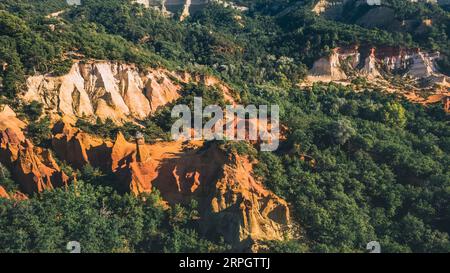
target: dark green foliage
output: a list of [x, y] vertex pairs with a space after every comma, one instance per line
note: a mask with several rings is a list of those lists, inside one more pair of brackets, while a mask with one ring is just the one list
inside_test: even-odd
[[147, 142], [153, 142], [157, 140], [167, 140], [170, 138], [168, 133], [159, 127], [153, 120], [157, 120], [157, 117], [153, 117], [143, 121], [138, 124], [129, 122], [126, 123], [121, 126], [115, 124], [112, 120], [108, 119], [104, 122], [98, 119], [94, 125], [90, 122], [82, 119], [77, 119], [76, 127], [77, 127], [86, 132], [95, 135], [100, 136], [107, 139], [114, 140], [119, 132], [123, 133], [127, 140], [133, 140], [137, 133], [139, 132], [143, 134]]
[[[450, 134], [447, 116], [440, 105], [426, 107], [411, 104], [373, 90], [356, 93], [348, 87], [316, 84], [308, 91], [296, 87], [314, 61], [330, 52], [333, 47], [353, 45], [422, 47], [427, 50], [438, 50], [445, 56], [438, 62], [442, 71], [450, 73], [449, 13], [436, 5], [395, 0], [387, 0], [382, 3], [393, 9], [397, 20], [411, 20], [417, 23], [426, 18], [433, 19], [433, 25], [418, 33], [416, 28], [393, 29], [389, 27], [366, 28], [354, 23], [373, 7], [363, 5], [353, 6], [350, 0], [344, 9], [344, 18], [334, 22], [312, 14], [311, 6], [315, 1], [236, 0], [250, 8], [246, 14], [214, 4], [182, 22], [162, 16], [156, 12], [121, 0], [84, 0], [81, 7], [68, 7], [63, 0], [2, 0], [0, 5], [0, 87], [2, 94], [12, 99], [23, 87], [27, 75], [37, 73], [65, 74], [74, 58], [93, 58], [135, 63], [142, 68], [162, 66], [169, 69], [214, 74], [235, 87], [246, 104], [276, 104], [280, 106], [282, 123], [287, 127], [286, 138], [276, 153], [259, 153], [247, 143], [224, 141], [219, 143], [226, 152], [252, 156], [259, 160], [254, 173], [271, 189], [290, 203], [294, 220], [300, 227], [302, 237], [284, 242], [266, 242], [269, 252], [363, 252], [368, 241], [379, 240], [383, 252], [449, 252], [450, 214]], [[66, 242], [80, 240], [84, 252], [206, 252], [225, 251], [229, 249], [222, 241], [211, 241], [198, 233], [196, 206], [184, 207], [176, 206], [167, 211], [161, 209], [159, 196], [152, 194], [143, 201], [128, 194], [118, 194], [110, 188], [116, 183], [109, 176], [88, 165], [76, 172], [80, 181], [78, 187], [44, 193], [24, 202], [0, 200], [0, 252], [64, 252]], [[80, 119], [76, 125], [82, 130], [112, 140], [120, 130], [129, 141], [140, 131], [148, 142], [167, 138], [172, 124], [171, 109], [175, 104], [188, 104], [192, 109], [194, 97], [203, 97], [204, 104], [226, 105], [223, 94], [217, 88], [191, 84], [184, 86], [181, 99], [161, 109], [149, 120], [117, 126], [110, 119], [93, 125]], [[26, 132], [36, 145], [49, 146], [50, 132], [48, 118], [41, 118], [42, 106], [35, 102], [22, 108], [29, 121]], [[13, 193], [16, 187], [5, 168], [0, 165], [0, 184]], [[367, 80], [358, 77], [352, 83], [362, 88], [367, 86]], [[45, 18], [49, 14], [64, 9], [68, 11], [57, 18]], [[61, 167], [68, 173], [75, 172], [65, 164]]]
[[34, 122], [38, 120], [41, 116], [43, 113], [43, 104], [36, 101], [32, 101], [31, 103], [24, 105], [22, 110], [24, 114], [28, 117], [30, 121]]
[[[269, 187], [292, 204], [294, 216], [304, 233], [301, 245], [305, 241], [310, 251], [317, 252], [362, 252], [369, 241], [376, 240], [381, 243], [383, 252], [446, 252], [450, 250], [449, 231], [449, 194], [448, 187], [450, 182], [448, 146], [445, 141], [449, 136], [448, 117], [435, 113], [434, 106], [428, 109], [373, 92], [355, 93], [345, 87], [325, 86], [316, 85], [309, 93], [295, 89], [280, 95], [284, 107], [290, 110], [282, 118], [289, 128], [288, 139], [276, 153], [259, 153], [259, 163], [255, 171]], [[290, 242], [288, 250], [295, 251], [295, 243]], [[386, 121], [387, 117], [395, 117], [392, 122]], [[278, 251], [278, 245], [272, 249]]]
[[144, 201], [129, 194], [119, 195], [107, 187], [94, 187], [79, 180], [77, 187], [71, 186], [67, 190], [59, 189], [44, 193], [32, 199], [18, 203], [2, 199], [0, 203], [0, 252], [68, 252], [65, 245], [70, 241], [80, 241], [82, 252], [206, 252], [223, 251], [229, 248], [221, 242], [215, 243], [204, 239], [193, 230], [195, 209], [185, 208], [178, 206], [170, 210], [164, 210], [161, 204], [161, 200], [157, 193], [146, 196]]
[[270, 241], [266, 242], [266, 244], [267, 252], [272, 253], [307, 253], [309, 250], [307, 245], [306, 244], [298, 243], [297, 241], [293, 241], [289, 240], [290, 241]]
[[7, 192], [12, 193], [18, 190], [18, 185], [11, 179], [11, 175], [10, 172], [4, 165], [0, 163], [0, 186], [2, 186]]
[[47, 116], [37, 121], [30, 122], [27, 127], [26, 130], [27, 135], [31, 138], [33, 144], [39, 146], [40, 146], [50, 147], [51, 137], [50, 120]]

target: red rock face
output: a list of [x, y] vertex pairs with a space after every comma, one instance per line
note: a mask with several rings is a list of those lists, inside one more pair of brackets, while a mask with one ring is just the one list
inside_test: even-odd
[[31, 142], [27, 140], [21, 142], [15, 132], [9, 129], [7, 129], [0, 133], [0, 162], [10, 169], [14, 180], [18, 182], [21, 189], [25, 194], [31, 194], [54, 188], [56, 187], [65, 186], [69, 183], [69, 178], [59, 167], [53, 158], [49, 151], [33, 146]]
[[289, 224], [289, 210], [286, 202], [267, 190], [252, 175], [252, 164], [247, 158], [236, 155], [227, 155], [215, 145], [203, 150], [186, 148], [182, 143], [159, 143], [152, 145], [142, 145], [127, 143], [120, 134], [113, 148], [113, 171], [118, 174], [129, 189], [136, 194], [147, 192], [157, 189], [165, 201], [171, 204], [187, 204], [193, 199], [198, 200], [204, 223], [203, 228], [205, 232], [219, 232], [229, 243], [238, 244], [246, 239], [259, 240], [281, 240], [283, 236], [282, 226]]
[[[193, 198], [199, 202], [203, 230], [207, 233], [217, 233], [234, 245], [238, 245], [247, 240], [282, 240], [285, 234], [284, 227], [290, 224], [289, 211], [287, 203], [265, 188], [253, 175], [252, 163], [248, 158], [233, 154], [227, 154], [215, 144], [205, 147], [202, 142], [160, 142], [153, 144], [146, 144], [141, 141], [133, 143], [127, 141], [122, 134], [118, 134], [111, 149], [103, 149], [101, 155], [94, 155], [89, 151], [99, 146], [84, 145], [79, 160], [69, 157], [72, 162], [89, 162], [98, 167], [102, 167], [92, 159], [99, 156], [110, 159], [110, 169], [104, 169], [116, 175], [121, 187], [137, 195], [150, 192], [156, 189], [160, 192], [163, 200], [170, 204], [189, 204]], [[82, 133], [74, 134], [68, 129], [57, 135], [58, 149], [64, 151], [70, 148], [72, 142]], [[87, 136], [84, 143], [96, 142], [95, 137]], [[60, 155], [68, 155], [67, 152]]]
[[7, 105], [0, 105], [0, 131], [3, 131], [7, 129], [14, 132], [16, 137], [16, 141], [22, 141], [26, 138], [25, 137], [22, 131], [25, 128], [26, 124], [22, 121], [18, 119], [16, 113]]
[[0, 199], [10, 199], [18, 201], [23, 201], [28, 199], [28, 197], [24, 194], [20, 192], [8, 193], [4, 187], [0, 186]]
[[1, 186], [0, 187], [0, 200], [1, 198], [8, 199], [10, 198], [8, 194], [5, 189]]
[[105, 169], [109, 168], [111, 164], [111, 161], [108, 155], [111, 153], [111, 148], [112, 144], [97, 137], [91, 136], [73, 127], [66, 121], [63, 120], [54, 125], [52, 143], [53, 149], [59, 158], [61, 158], [74, 167], [79, 169], [88, 164]]

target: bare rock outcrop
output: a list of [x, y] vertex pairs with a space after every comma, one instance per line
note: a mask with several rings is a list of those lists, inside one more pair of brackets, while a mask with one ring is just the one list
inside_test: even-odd
[[112, 144], [109, 142], [97, 137], [85, 133], [78, 129], [73, 127], [67, 119], [63, 118], [60, 122], [56, 123], [53, 129], [52, 147], [58, 157], [63, 159], [74, 167], [79, 169], [88, 164], [105, 169], [109, 168], [110, 164], [109, 154], [111, 153]]
[[[0, 113], [0, 162], [11, 171], [12, 177], [19, 185], [21, 190], [28, 195], [61, 186], [66, 186], [70, 179], [60, 168], [49, 151], [33, 145], [24, 135], [22, 131], [26, 125], [17, 118], [15, 112], [8, 106], [2, 106]], [[12, 199], [23, 199], [27, 197], [21, 193], [14, 193]]]
[[4, 187], [0, 186], [0, 199], [8, 199], [18, 201], [23, 201], [28, 199], [28, 196], [19, 191], [13, 192], [7, 192], [7, 191]]
[[285, 228], [290, 224], [289, 209], [286, 202], [264, 187], [253, 175], [252, 163], [247, 157], [234, 154], [227, 154], [216, 144], [205, 144], [201, 142], [159, 142], [152, 144], [146, 144], [143, 139], [138, 138], [133, 142], [128, 142], [120, 132], [110, 149], [99, 149], [95, 156], [92, 151], [103, 145], [94, 137], [90, 136], [90, 140], [81, 141], [79, 136], [85, 134], [79, 131], [75, 132], [67, 126], [55, 136], [55, 150], [69, 151], [75, 142], [77, 147], [83, 147], [80, 152], [76, 153], [80, 160], [73, 159], [70, 153], [64, 152], [59, 155], [73, 162], [88, 162], [97, 167], [104, 167], [93, 158], [103, 158], [104, 162], [109, 156], [109, 171], [116, 175], [122, 189], [132, 192], [137, 195], [150, 192], [156, 189], [160, 192], [163, 200], [169, 204], [187, 204], [193, 199], [198, 201], [200, 208], [202, 227], [205, 233], [214, 233], [222, 236], [229, 242], [236, 246], [249, 242], [261, 240], [283, 240], [286, 233]]
[[10, 197], [6, 190], [1, 186], [0, 187], [0, 199], [9, 199]]
[[370, 54], [366, 58], [364, 62], [364, 65], [360, 72], [363, 76], [370, 80], [377, 78], [382, 78], [382, 76], [378, 69], [377, 58], [376, 60], [375, 52], [375, 48], [372, 48]]
[[100, 61], [74, 62], [68, 74], [58, 77], [50, 75], [37, 75], [27, 78], [27, 90], [20, 96], [25, 103], [36, 101], [43, 103], [48, 113], [77, 118], [84, 117], [94, 121], [98, 118], [102, 120], [110, 119], [117, 123], [135, 119], [142, 120], [158, 110], [157, 109], [175, 100], [180, 97], [181, 84], [190, 82], [203, 83], [209, 86], [218, 85], [223, 91], [225, 95], [229, 95], [230, 89], [211, 76], [201, 77], [184, 73], [171, 72], [164, 69], [154, 69], [142, 70], [133, 65]]
[[203, 228], [206, 233], [216, 232], [223, 236], [227, 241], [237, 245], [246, 240], [282, 240], [285, 234], [283, 228], [290, 224], [289, 209], [286, 202], [265, 188], [252, 174], [252, 164], [247, 158], [235, 154], [227, 155], [214, 144], [204, 149], [186, 149], [182, 142], [164, 143], [158, 143], [151, 145], [147, 145], [138, 141], [134, 143], [127, 142], [123, 136], [119, 134], [112, 150], [112, 169], [129, 190], [137, 194], [150, 192], [155, 188], [160, 192], [164, 200], [170, 204], [187, 203], [192, 199], [198, 200], [203, 221]]
[[[36, 147], [25, 137], [22, 130], [27, 125], [18, 119], [14, 111], [9, 106], [5, 105], [1, 107], [0, 116], [0, 163], [7, 167], [12, 172], [12, 177], [19, 185], [21, 190], [27, 194], [39, 192], [59, 186], [67, 185], [69, 178], [59, 167], [48, 150]], [[24, 199], [23, 193], [15, 193], [12, 197], [15, 199]]]
[[243, 6], [239, 6], [232, 1], [224, 0], [133, 0], [133, 2], [141, 4], [148, 8], [152, 8], [159, 11], [163, 14], [169, 16], [176, 14], [180, 14], [179, 18], [181, 21], [194, 14], [206, 7], [208, 3], [213, 2], [224, 6], [225, 7], [230, 7], [237, 10], [244, 11], [248, 10], [248, 8]]
[[407, 75], [417, 78], [424, 78], [429, 77], [434, 74], [433, 73], [437, 72], [437, 70], [434, 65], [433, 60], [429, 55], [425, 53], [418, 50], [417, 52], [412, 55], [412, 63], [408, 70]]
[[60, 77], [54, 77], [50, 75], [39, 75], [28, 78], [27, 83], [27, 90], [22, 97], [26, 103], [34, 100], [44, 103], [46, 109], [55, 112], [59, 112], [65, 115], [75, 117], [92, 117], [104, 120], [108, 118], [116, 122], [121, 122], [129, 118], [144, 119], [159, 107], [177, 98], [180, 87], [172, 80], [177, 75], [161, 70], [149, 71], [145, 73], [131, 65], [120, 64], [107, 62], [90, 62], [86, 63], [75, 63], [68, 74]]
[[13, 131], [20, 141], [24, 141], [25, 137], [22, 131], [25, 127], [26, 125], [22, 120], [18, 119], [16, 113], [7, 105], [1, 105], [0, 108], [0, 131], [5, 131], [3, 130], [9, 129]]
[[329, 56], [321, 58], [314, 63], [313, 68], [309, 72], [307, 80], [313, 82], [321, 81], [324, 82], [346, 80], [347, 76], [343, 70], [341, 64], [338, 52], [338, 49], [334, 49]]
[[34, 147], [32, 143], [28, 140], [21, 141], [15, 132], [9, 128], [0, 132], [0, 162], [6, 166], [11, 170], [12, 177], [19, 185], [21, 190], [27, 194], [31, 194], [67, 185], [70, 179], [60, 168], [49, 151], [38, 147]]
[[424, 79], [432, 77], [439, 78], [446, 76], [439, 72], [436, 63], [440, 56], [439, 52], [429, 53], [431, 52], [424, 52], [417, 48], [412, 49], [397, 47], [382, 47], [378, 48], [353, 46], [354, 47], [340, 47], [333, 49], [329, 56], [318, 59], [314, 64], [308, 75], [308, 80], [313, 82], [320, 81], [338, 81], [350, 78], [349, 76], [359, 76], [369, 78], [367, 79], [384, 78], [386, 73], [412, 77], [418, 79]]
[[442, 102], [446, 110], [446, 105], [442, 98], [449, 96], [450, 84], [450, 78], [439, 71], [437, 62], [441, 57], [439, 52], [424, 52], [417, 48], [404, 48], [397, 46], [382, 46], [375, 48], [367, 45], [363, 46], [356, 45], [352, 46], [341, 47], [333, 49], [331, 55], [319, 59], [315, 62], [306, 79], [301, 85], [308, 86], [315, 82], [335, 82], [347, 85], [353, 83], [353, 80], [361, 78], [366, 79], [366, 84], [373, 88], [380, 88], [390, 93], [396, 93], [400, 94], [410, 101], [427, 105]]

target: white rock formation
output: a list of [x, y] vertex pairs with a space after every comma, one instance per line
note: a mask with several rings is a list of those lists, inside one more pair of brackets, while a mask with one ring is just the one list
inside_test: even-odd
[[184, 5], [182, 13], [180, 17], [181, 22], [182, 21], [186, 18], [190, 16], [190, 8], [192, 4], [192, 0], [186, 0]]
[[80, 5], [82, 4], [81, 1], [82, 0], [66, 0], [67, 4], [70, 5]]
[[109, 118], [116, 122], [120, 122], [130, 118], [143, 119], [147, 117], [159, 107], [179, 97], [180, 86], [170, 79], [179, 77], [174, 73], [163, 70], [153, 70], [144, 74], [133, 66], [106, 62], [93, 62], [89, 63], [75, 63], [68, 74], [60, 77], [56, 77], [49, 75], [40, 75], [29, 77], [27, 81], [27, 90], [21, 97], [26, 102], [37, 101], [42, 102], [47, 110], [73, 117], [97, 117], [103, 120]]
[[417, 78], [422, 78], [431, 76], [435, 71], [434, 65], [433, 63], [433, 59], [428, 56], [429, 55], [419, 51], [417, 53], [413, 54], [412, 59], [412, 64], [409, 68], [407, 75]]
[[152, 8], [160, 11], [166, 15], [180, 14], [180, 21], [184, 20], [192, 14], [194, 14], [203, 8], [209, 3], [214, 2], [219, 4], [225, 7], [229, 7], [243, 12], [247, 11], [249, 9], [247, 7], [238, 5], [228, 0], [134, 0], [135, 3], [141, 4], [148, 8]]
[[181, 83], [191, 82], [204, 84], [208, 86], [217, 86], [223, 93], [225, 98], [232, 103], [234, 102], [229, 88], [214, 77], [208, 76], [194, 76], [188, 73], [177, 73], [162, 69], [155, 69], [141, 70], [132, 65], [122, 64], [103, 61], [91, 61], [84, 63], [78, 62], [74, 63], [68, 74], [58, 77], [50, 75], [37, 75], [29, 77], [26, 82], [27, 88], [20, 96], [24, 102], [38, 101], [44, 104], [44, 109], [49, 113], [72, 117], [85, 117], [93, 119], [99, 118], [103, 120], [110, 119], [117, 123], [135, 119], [142, 120], [158, 110], [157, 109], [179, 98], [182, 87]]
[[375, 56], [375, 49], [372, 49], [370, 54], [366, 57], [363, 68], [361, 69], [360, 73], [364, 76], [369, 79], [381, 78], [382, 76], [378, 70], [377, 65], [377, 60]]
[[333, 50], [332, 54], [330, 56], [321, 58], [314, 63], [313, 68], [309, 72], [308, 81], [314, 82], [321, 81], [323, 82], [338, 81], [347, 79], [347, 76], [341, 67], [339, 55], [337, 50]]
[[424, 79], [431, 84], [446, 86], [449, 82], [448, 77], [439, 72], [436, 62], [440, 57], [439, 52], [432, 53], [422, 52], [417, 49], [407, 49], [392, 47], [385, 47], [377, 49], [373, 48], [365, 59], [360, 65], [360, 55], [358, 46], [354, 47], [335, 48], [330, 56], [321, 58], [315, 62], [307, 77], [307, 82], [316, 82], [320, 81], [325, 82], [346, 80], [355, 76], [359, 76], [364, 77], [370, 80], [377, 78], [383, 79], [390, 74], [395, 74], [405, 76], [409, 76], [417, 80]]

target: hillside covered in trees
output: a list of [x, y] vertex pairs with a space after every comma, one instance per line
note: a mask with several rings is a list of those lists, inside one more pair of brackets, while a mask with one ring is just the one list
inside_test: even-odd
[[[0, 157], [0, 252], [66, 252], [67, 241], [80, 241], [84, 252], [218, 252], [241, 251], [277, 252], [365, 252], [368, 241], [379, 241], [384, 252], [450, 252], [450, 135], [449, 116], [441, 102], [426, 104], [416, 103], [394, 92], [388, 93], [359, 75], [344, 84], [333, 82], [306, 82], [310, 71], [318, 59], [331, 55], [334, 49], [354, 46], [384, 48], [399, 47], [441, 53], [434, 66], [444, 78], [449, 75], [449, 8], [435, 4], [388, 0], [383, 6], [395, 11], [395, 20], [411, 21], [411, 28], [395, 28], [365, 24], [362, 19], [372, 8], [349, 1], [342, 7], [342, 17], [331, 18], [312, 11], [318, 1], [238, 0], [234, 4], [247, 7], [245, 11], [213, 2], [183, 20], [126, 0], [84, 0], [80, 6], [71, 6], [62, 0], [2, 0], [0, 6]], [[227, 141], [181, 144], [170, 140], [171, 110], [177, 104], [193, 105], [194, 97], [200, 97], [208, 104], [224, 105], [231, 101], [245, 105], [279, 105], [283, 136], [279, 148], [273, 152], [260, 152], [256, 143]], [[101, 98], [112, 104], [104, 94], [110, 90], [105, 80], [110, 68], [122, 94], [133, 84], [149, 101], [145, 118], [134, 118], [128, 96], [121, 94], [131, 113], [124, 120], [102, 119], [98, 112]], [[79, 115], [69, 126], [61, 106], [62, 90], [70, 90], [70, 107]], [[91, 118], [81, 114], [80, 99], [84, 87], [94, 108]], [[259, 231], [247, 230], [249, 223], [242, 208], [255, 219]], [[30, 92], [43, 99], [30, 102], [23, 99]], [[432, 20], [431, 26], [418, 28], [422, 20]], [[386, 73], [396, 82], [407, 78]], [[148, 170], [157, 170], [153, 178]], [[399, 89], [411, 87], [403, 83]]]

